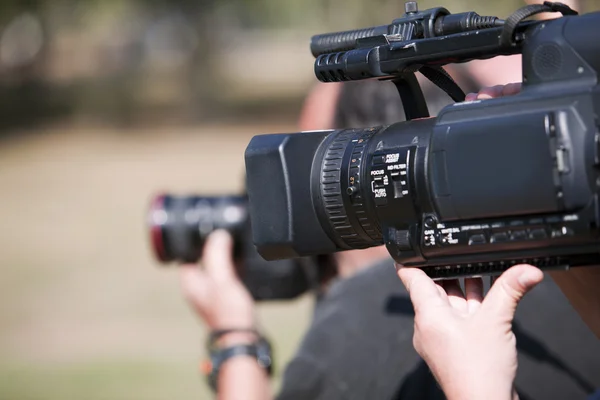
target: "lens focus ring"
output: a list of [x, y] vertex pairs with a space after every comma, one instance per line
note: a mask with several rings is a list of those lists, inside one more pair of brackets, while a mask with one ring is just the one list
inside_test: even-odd
[[[368, 236], [367, 239], [372, 247], [374, 242], [379, 242], [383, 240], [380, 229], [374, 218], [370, 218], [367, 209], [364, 186], [361, 189], [361, 172], [367, 159], [367, 152], [369, 140], [376, 131], [375, 129], [362, 130], [359, 135], [352, 140], [345, 157], [348, 161], [343, 163], [349, 165], [347, 173], [347, 177], [348, 185], [355, 187], [352, 203], [353, 214], [364, 232]], [[344, 171], [342, 171], [343, 176], [345, 177]]]
[[[320, 188], [325, 214], [342, 247], [346, 249], [358, 249], [372, 247], [377, 240], [377, 232], [369, 222], [365, 212], [359, 189], [357, 194], [359, 201], [351, 205], [344, 201], [344, 196], [350, 195], [344, 192], [344, 181], [348, 179], [350, 164], [349, 156], [355, 161], [353, 140], [361, 142], [361, 149], [365, 149], [366, 139], [356, 139], [363, 136], [366, 131], [362, 129], [341, 130], [329, 144], [322, 160]], [[359, 188], [359, 178], [354, 180], [355, 187]], [[360, 165], [353, 162], [354, 165], [360, 169]]]

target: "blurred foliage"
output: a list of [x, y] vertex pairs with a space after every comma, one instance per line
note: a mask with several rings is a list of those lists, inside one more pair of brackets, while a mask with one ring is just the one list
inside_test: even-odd
[[[254, 0], [0, 0], [0, 129], [18, 127], [83, 116], [107, 123], [129, 124], [141, 121], [155, 123], [162, 120], [195, 122], [209, 118], [223, 119], [260, 114], [259, 110], [268, 110], [271, 115], [290, 116], [296, 112], [306, 91], [314, 81], [308, 45], [311, 34], [384, 24], [403, 14], [404, 1], [374, 0], [304, 0], [300, 1]], [[522, 0], [487, 1], [479, 0], [420, 0], [420, 9], [443, 6], [454, 12], [474, 10], [480, 13], [505, 17], [522, 5]], [[583, 12], [600, 9], [600, 0], [582, 1]], [[264, 67], [280, 69], [278, 79]], [[271, 56], [281, 64], [272, 63]]]

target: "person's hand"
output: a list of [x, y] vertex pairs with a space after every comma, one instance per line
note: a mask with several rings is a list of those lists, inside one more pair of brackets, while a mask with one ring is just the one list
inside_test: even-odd
[[[254, 303], [251, 296], [238, 277], [232, 257], [233, 240], [225, 230], [219, 230], [214, 232], [208, 237], [203, 250], [203, 256], [199, 267], [195, 265], [183, 265], [180, 272], [182, 289], [185, 296], [209, 329], [255, 329]], [[228, 341], [233, 340], [237, 342], [255, 339], [249, 334], [245, 333], [227, 334], [223, 339]]]
[[398, 266], [398, 274], [408, 291], [415, 310], [415, 328], [413, 343], [416, 350], [428, 365], [449, 400], [492, 399], [513, 399], [513, 384], [517, 369], [516, 339], [512, 331], [512, 323], [517, 306], [522, 297], [543, 279], [543, 272], [530, 265], [518, 265], [507, 270], [497, 279], [484, 300], [482, 278], [465, 279], [465, 294], [461, 289], [458, 280], [435, 282], [420, 269]]
[[465, 100], [466, 101], [484, 100], [506, 96], [515, 95], [521, 91], [521, 83], [511, 83], [506, 85], [498, 85], [489, 87], [485, 87], [481, 89], [478, 93], [470, 93], [466, 95]]

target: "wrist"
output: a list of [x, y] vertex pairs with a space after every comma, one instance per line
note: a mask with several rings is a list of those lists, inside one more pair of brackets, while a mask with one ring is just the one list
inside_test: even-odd
[[237, 345], [248, 345], [255, 344], [259, 339], [258, 334], [253, 332], [247, 331], [232, 331], [221, 335], [214, 341], [215, 345], [219, 348], [224, 348], [231, 347]]
[[239, 368], [258, 371], [261, 368], [269, 377], [272, 372], [272, 359], [270, 342], [254, 329], [239, 329], [234, 329], [216, 330], [211, 333], [208, 344], [208, 348], [210, 355], [210, 361], [203, 363], [203, 371], [206, 375], [210, 386], [216, 392], [218, 388], [219, 376], [222, 370], [238, 370]]
[[495, 371], [491, 371], [483, 365], [478, 368], [460, 368], [453, 369], [453, 372], [447, 371], [431, 370], [448, 400], [478, 400], [482, 399], [491, 400], [514, 400], [514, 378], [507, 377]]
[[485, 379], [481, 382], [475, 383], [470, 380], [453, 382], [447, 385], [440, 383], [442, 389], [448, 400], [478, 400], [482, 399], [491, 400], [517, 400], [518, 398], [512, 384], [507, 385], [503, 382], [493, 382]]

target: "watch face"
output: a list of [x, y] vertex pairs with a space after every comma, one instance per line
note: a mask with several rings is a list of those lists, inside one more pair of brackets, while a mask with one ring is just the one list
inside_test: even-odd
[[269, 368], [270, 370], [272, 363], [272, 361], [270, 356], [266, 354], [262, 354], [257, 357], [257, 360], [260, 366], [264, 368]]
[[257, 345], [257, 361], [261, 367], [265, 368], [271, 376], [273, 366], [273, 362], [271, 352], [271, 348], [268, 342], [262, 340]]

